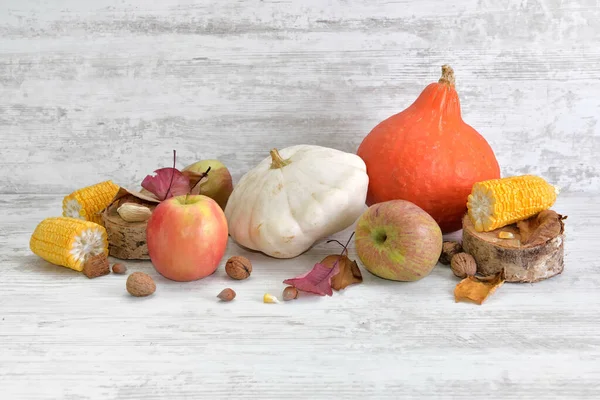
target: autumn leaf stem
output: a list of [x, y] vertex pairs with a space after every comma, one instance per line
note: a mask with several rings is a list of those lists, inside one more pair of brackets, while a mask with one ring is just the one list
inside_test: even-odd
[[190, 192], [192, 192], [195, 188], [208, 174], [212, 167], [210, 166], [209, 166], [206, 171], [205, 171], [197, 182], [191, 187]]
[[347, 253], [347, 249], [350, 242], [355, 233], [356, 232], [352, 232], [352, 233], [347, 241], [345, 245], [343, 244], [339, 241], [335, 239], [328, 240], [326, 243], [335, 242], [339, 244], [343, 247], [343, 249], [340, 255], [341, 257], [346, 251]]
[[171, 187], [173, 183], [175, 173], [176, 159], [176, 150], [173, 150], [173, 166], [171, 178], [169, 186], [164, 198], [163, 199], [163, 200], [167, 199], [171, 189]]

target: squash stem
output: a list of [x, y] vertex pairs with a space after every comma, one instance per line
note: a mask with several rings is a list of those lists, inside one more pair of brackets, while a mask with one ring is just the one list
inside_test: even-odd
[[269, 151], [272, 159], [271, 167], [272, 169], [276, 169], [281, 168], [291, 163], [290, 162], [289, 160], [283, 159], [276, 148], [273, 149]]
[[443, 65], [442, 68], [442, 75], [438, 82], [439, 83], [444, 83], [451, 87], [455, 87], [455, 78], [453, 69], [448, 65]]

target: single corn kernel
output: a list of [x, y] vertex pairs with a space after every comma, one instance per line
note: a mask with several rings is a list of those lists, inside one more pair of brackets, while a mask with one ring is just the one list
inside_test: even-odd
[[514, 234], [510, 232], [504, 231], [502, 231], [498, 233], [498, 238], [503, 239], [512, 239], [514, 238]]
[[266, 303], [279, 303], [278, 299], [274, 296], [270, 294], [266, 293], [265, 293], [263, 297], [263, 302]]

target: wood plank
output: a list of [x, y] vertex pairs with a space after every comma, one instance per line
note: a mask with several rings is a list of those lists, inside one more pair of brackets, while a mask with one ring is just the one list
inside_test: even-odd
[[[599, 241], [600, 116], [600, 6], [596, 0], [491, 1], [377, 0], [366, 1], [210, 0], [92, 0], [0, 0], [0, 301], [0, 390], [6, 399], [163, 399], [167, 398], [248, 399], [597, 399], [600, 392], [600, 263], [594, 251]], [[271, 305], [261, 303], [265, 291], [280, 296], [284, 279], [300, 274], [338, 248], [324, 241], [294, 260], [277, 260], [242, 250], [232, 241], [217, 273], [198, 282], [175, 283], [158, 276], [149, 262], [128, 262], [129, 271], [145, 271], [155, 278], [158, 291], [150, 298], [134, 299], [125, 290], [125, 276], [112, 275], [90, 280], [78, 273], [40, 261], [28, 248], [30, 234], [41, 219], [60, 214], [62, 196], [75, 189], [109, 178], [124, 186], [134, 186], [157, 167], [170, 166], [172, 149], [178, 150], [180, 168], [201, 158], [221, 158], [237, 180], [272, 148], [307, 142], [354, 152], [365, 135], [381, 120], [407, 107], [427, 84], [437, 80], [443, 63], [455, 67], [464, 120], [484, 135], [495, 149], [504, 174], [538, 173], [563, 189], [555, 208], [567, 216], [565, 272], [555, 278], [530, 285], [505, 284], [482, 306], [453, 302], [453, 288], [458, 281], [447, 267], [438, 265], [426, 279], [413, 283], [384, 282], [363, 270], [364, 282], [326, 299], [306, 296], [293, 302]], [[248, 256], [255, 265], [250, 279], [233, 283], [224, 272], [225, 259], [234, 254]], [[238, 292], [233, 303], [219, 303], [215, 297], [227, 285]], [[352, 228], [333, 236], [345, 242]]]
[[346, 2], [333, 5], [314, 0], [300, 3], [280, 1], [232, 1], [215, 7], [212, 2], [166, 2], [150, 7], [145, 2], [131, 1], [127, 3], [64, 1], [41, 5], [36, 2], [9, 2], [0, 19], [0, 83], [3, 93], [0, 103], [0, 146], [4, 151], [0, 161], [0, 190], [5, 193], [65, 193], [110, 177], [125, 185], [138, 184], [146, 174], [160, 166], [170, 165], [170, 150], [179, 149], [181, 166], [203, 157], [218, 157], [228, 165], [236, 179], [267, 154], [268, 149], [306, 142], [354, 152], [365, 135], [382, 119], [407, 107], [427, 84], [438, 79], [441, 64], [449, 63], [455, 67], [465, 120], [483, 134], [494, 147], [505, 175], [532, 173], [543, 175], [566, 191], [599, 190], [600, 172], [593, 156], [600, 151], [599, 101], [600, 29], [593, 29], [600, 12], [595, 2], [568, 2], [524, 5], [519, 2], [419, 2], [419, 6], [407, 1]]
[[[131, 298], [125, 291], [125, 276], [112, 275], [90, 280], [73, 271], [50, 265], [29, 253], [27, 239], [38, 221], [59, 211], [60, 197], [49, 195], [4, 195], [0, 205], [0, 263], [0, 386], [11, 399], [76, 398], [162, 399], [166, 397], [247, 398], [380, 398], [384, 399], [411, 398], [594, 399], [600, 388], [600, 306], [598, 270], [600, 263], [592, 250], [598, 241], [598, 196], [562, 195], [554, 208], [567, 215], [566, 268], [562, 275], [534, 284], [506, 284], [482, 306], [454, 302], [452, 291], [458, 281], [447, 267], [438, 265], [429, 277], [411, 284], [380, 280], [363, 269], [364, 282], [328, 298], [305, 296], [294, 302], [271, 305], [262, 303], [263, 292], [281, 295], [284, 279], [302, 273], [325, 255], [338, 250], [322, 242], [295, 260], [277, 260], [244, 251], [230, 242], [226, 257], [236, 254], [249, 256], [254, 266], [251, 278], [233, 283], [224, 272], [224, 260], [216, 273], [202, 281], [181, 284], [161, 278], [148, 262], [127, 262], [128, 270], [149, 272], [158, 284], [153, 298]], [[215, 296], [224, 287], [232, 287], [239, 294], [232, 303], [219, 303]], [[342, 241], [349, 235], [350, 229], [334, 236]], [[349, 256], [356, 258], [353, 244]]]

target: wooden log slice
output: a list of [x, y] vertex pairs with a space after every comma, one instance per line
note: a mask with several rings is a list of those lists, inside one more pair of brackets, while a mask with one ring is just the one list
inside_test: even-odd
[[102, 215], [108, 237], [109, 247], [109, 254], [114, 257], [121, 259], [137, 259], [146, 260], [150, 259], [146, 241], [146, 231], [147, 221], [141, 222], [128, 222], [122, 219], [116, 211], [121, 202], [116, 202], [105, 209]]
[[[535, 282], [546, 279], [561, 273], [564, 267], [564, 229], [560, 229], [559, 233], [543, 243], [532, 246], [521, 244], [521, 231], [516, 224], [511, 225], [489, 232], [476, 232], [470, 218], [466, 214], [463, 218], [463, 229], [462, 244], [464, 251], [473, 256], [476, 260], [478, 273], [485, 276], [494, 275], [504, 270], [506, 282]], [[514, 235], [514, 239], [501, 239], [497, 237], [500, 231], [509, 232]]]

